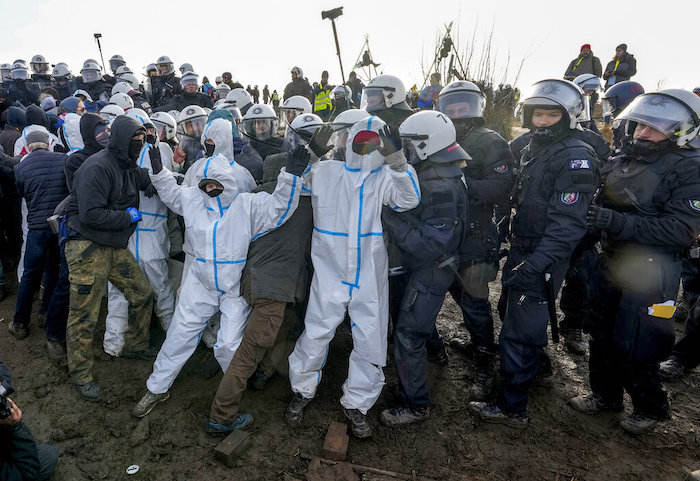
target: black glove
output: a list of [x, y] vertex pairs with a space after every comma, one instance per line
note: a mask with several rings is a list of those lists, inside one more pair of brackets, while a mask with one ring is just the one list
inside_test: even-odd
[[329, 145], [329, 140], [333, 132], [331, 125], [324, 125], [314, 132], [310, 141], [309, 146], [316, 156], [321, 157], [332, 149], [334, 145]]
[[509, 288], [522, 292], [530, 291], [544, 285], [544, 274], [536, 270], [534, 266], [527, 261], [523, 261], [512, 269], [505, 277], [503, 281], [503, 286]]
[[148, 198], [150, 198], [157, 194], [157, 189], [151, 184], [149, 184], [147, 188], [144, 190], [143, 191], [144, 195]]
[[184, 181], [185, 178], [184, 175], [176, 175], [173, 177], [175, 177], [177, 185], [182, 185]]
[[608, 232], [619, 232], [623, 229], [625, 221], [624, 215], [611, 209], [606, 208], [596, 205], [591, 205], [587, 214], [587, 221], [590, 229], [597, 229]]
[[286, 169], [287, 172], [296, 176], [300, 176], [308, 166], [311, 157], [305, 146], [301, 145], [296, 147], [294, 151], [288, 154]]
[[402, 143], [398, 127], [386, 125], [379, 133], [381, 144], [378, 150], [385, 157], [390, 155], [400, 150]]
[[157, 174], [162, 171], [163, 167], [161, 157], [160, 149], [154, 145], [149, 148], [149, 155], [153, 174]]

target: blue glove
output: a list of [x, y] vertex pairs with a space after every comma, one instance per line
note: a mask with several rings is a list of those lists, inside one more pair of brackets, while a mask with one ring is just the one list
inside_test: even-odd
[[131, 219], [131, 223], [134, 223], [142, 220], [142, 218], [141, 214], [138, 209], [135, 208], [135, 207], [131, 207], [126, 209], [126, 212], [130, 215]]

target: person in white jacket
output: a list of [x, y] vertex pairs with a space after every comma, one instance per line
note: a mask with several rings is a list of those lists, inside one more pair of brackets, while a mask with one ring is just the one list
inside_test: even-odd
[[154, 364], [154, 370], [146, 382], [147, 392], [131, 413], [137, 418], [148, 414], [156, 404], [169, 398], [169, 388], [185, 363], [195, 350], [202, 332], [213, 314], [221, 310], [221, 323], [214, 348], [214, 354], [222, 369], [226, 370], [242, 338], [250, 308], [240, 294], [240, 278], [251, 240], [281, 225], [288, 219], [297, 207], [301, 185], [300, 175], [308, 163], [308, 155], [305, 161], [290, 164], [279, 174], [277, 187], [273, 193], [240, 193], [228, 159], [220, 154], [209, 157], [196, 170], [193, 187], [178, 186], [174, 176], [151, 156], [153, 172], [151, 179], [159, 194], [160, 199], [174, 212], [183, 216], [194, 259], [184, 280], [171, 326]]
[[[344, 162], [331, 160], [314, 163], [304, 178], [304, 192], [311, 192], [314, 222], [311, 250], [314, 272], [305, 320], [305, 328], [289, 358], [291, 388], [294, 394], [285, 414], [287, 422], [293, 425], [301, 422], [304, 407], [315, 395], [328, 352], [328, 346], [347, 311], [350, 317], [353, 346], [349, 361], [348, 377], [342, 388], [343, 394], [340, 402], [356, 437], [371, 436], [371, 428], [366, 419], [366, 413], [378, 399], [385, 381], [382, 368], [386, 365], [388, 318], [388, 258], [383, 236], [381, 214], [383, 205], [400, 212], [413, 209], [420, 203], [420, 191], [415, 169], [406, 163], [397, 129], [390, 129], [379, 117], [369, 117], [356, 123], [349, 131]], [[309, 146], [318, 157], [330, 149], [326, 141], [319, 141], [324, 132], [329, 136], [329, 127], [324, 127], [316, 132]]]

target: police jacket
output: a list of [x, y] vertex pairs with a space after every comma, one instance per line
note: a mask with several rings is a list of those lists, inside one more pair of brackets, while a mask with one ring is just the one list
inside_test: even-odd
[[144, 110], [149, 116], [154, 112], [150, 104], [146, 98], [142, 93], [136, 91], [130, 95], [134, 103], [134, 107]]
[[75, 173], [73, 188], [67, 209], [67, 223], [70, 229], [70, 239], [87, 239], [101, 245], [117, 248], [126, 248], [129, 239], [136, 227], [126, 209], [130, 207], [139, 207], [139, 191], [147, 188], [150, 183], [146, 169], [137, 168], [135, 161], [127, 157], [131, 138], [138, 133], [145, 133], [143, 126], [133, 119], [119, 115], [112, 124], [110, 141], [107, 148], [89, 157]]
[[53, 86], [59, 94], [59, 98], [55, 100], [59, 103], [67, 97], [71, 97], [77, 89], [77, 85], [75, 80], [71, 78], [67, 80], [56, 80]]
[[182, 87], [181, 80], [173, 73], [163, 76], [151, 77], [151, 105], [154, 109], [167, 103], [176, 95], [182, 93]]
[[284, 101], [293, 96], [298, 95], [308, 98], [312, 104], [314, 104], [314, 97], [313, 93], [312, 88], [309, 83], [305, 79], [301, 78], [296, 78], [286, 85], [283, 95]]
[[56, 207], [68, 194], [64, 171], [66, 158], [65, 154], [51, 152], [45, 149], [37, 149], [29, 154], [23, 161], [14, 167], [15, 176], [18, 193], [25, 199], [27, 206], [27, 220], [29, 229], [44, 230], [51, 229], [46, 219], [52, 215]]
[[87, 83], [83, 82], [79, 83], [78, 88], [86, 91], [90, 96], [94, 102], [99, 100], [103, 100], [107, 101], [111, 96], [111, 91], [112, 87], [109, 83], [104, 80], [96, 80], [98, 81]]
[[399, 127], [402, 122], [415, 112], [413, 111], [406, 102], [401, 102], [401, 103], [379, 111], [370, 113], [371, 115], [375, 115], [384, 121], [387, 125], [392, 126]]
[[33, 81], [18, 80], [7, 81], [7, 88], [10, 101], [14, 104], [17, 102], [26, 107], [32, 104], [38, 104], [39, 93], [39, 89]]
[[700, 232], [700, 151], [674, 148], [665, 152], [637, 157], [626, 155], [616, 157], [611, 165], [604, 172], [605, 180], [598, 203], [621, 213], [624, 217], [615, 230], [602, 233], [602, 245], [607, 252], [623, 248], [632, 252], [636, 246], [644, 247], [639, 251], [666, 253], [675, 257], [690, 245], [695, 236]]
[[[586, 143], [595, 151], [597, 159], [602, 162], [597, 166], [600, 169], [602, 165], [608, 162], [613, 154], [613, 152], [608, 143], [602, 135], [584, 127], [580, 130], [573, 130], [571, 134], [573, 137]], [[523, 149], [528, 145], [532, 135], [530, 131], [522, 134], [515, 139], [509, 142], [509, 146], [514, 158], [517, 170], [523, 153]]]
[[512, 224], [511, 247], [529, 254], [528, 260], [538, 271], [543, 272], [550, 266], [566, 261], [587, 230], [587, 212], [598, 183], [597, 159], [594, 152], [590, 146], [566, 133], [557, 140], [541, 145], [533, 139], [524, 151], [513, 195], [513, 201], [516, 211]]
[[[280, 227], [252, 241], [250, 245], [246, 262], [242, 275], [242, 283], [249, 279], [251, 284], [251, 294], [254, 299], [261, 298], [274, 300], [287, 303], [303, 300], [306, 296], [305, 288], [308, 284], [307, 262], [309, 262], [311, 239], [313, 228], [313, 216], [310, 196], [301, 196], [297, 208], [289, 219]], [[288, 153], [281, 153], [268, 157], [265, 163], [263, 183], [253, 192], [265, 192], [272, 193], [275, 189], [280, 169], [286, 165]]]
[[186, 107], [190, 105], [197, 105], [203, 108], [213, 109], [213, 102], [211, 97], [203, 93], [199, 92], [189, 93], [183, 92], [177, 95], [176, 95], [167, 103], [156, 108], [155, 111], [160, 112], [172, 110], [182, 111]]
[[382, 221], [392, 240], [399, 247], [404, 264], [408, 269], [416, 269], [434, 266], [443, 256], [448, 257], [457, 252], [464, 236], [467, 213], [467, 190], [462, 178], [460, 168], [455, 164], [437, 164], [426, 161], [416, 166], [421, 192], [421, 203], [414, 209], [406, 212], [398, 213], [386, 207], [383, 208]]

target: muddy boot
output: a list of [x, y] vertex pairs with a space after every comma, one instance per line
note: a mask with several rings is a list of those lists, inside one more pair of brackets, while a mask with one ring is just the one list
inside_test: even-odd
[[449, 344], [451, 348], [461, 352], [465, 354], [470, 357], [474, 356], [476, 349], [473, 343], [468, 338], [462, 337], [457, 337], [450, 340]]
[[590, 394], [577, 396], [568, 400], [568, 404], [577, 411], [586, 414], [596, 414], [605, 411], [609, 411], [618, 412], [622, 411], [623, 407], [622, 403], [615, 403], [607, 401], [597, 394], [593, 393]]
[[135, 417], [140, 418], [144, 417], [152, 411], [155, 406], [159, 403], [166, 401], [170, 396], [169, 390], [164, 393], [159, 394], [151, 393], [148, 389], [146, 393], [142, 398], [137, 404], [132, 411], [132, 415]]
[[509, 414], [502, 411], [499, 407], [494, 404], [489, 404], [485, 402], [470, 402], [468, 406], [470, 410], [479, 416], [483, 420], [488, 422], [502, 424], [517, 428], [525, 428], [527, 425], [529, 420], [527, 414]]
[[294, 426], [298, 425], [302, 421], [305, 407], [312, 400], [309, 398], [304, 398], [300, 393], [294, 393], [292, 398], [286, 410], [285, 415], [285, 420], [289, 425]]
[[236, 419], [229, 423], [218, 423], [210, 419], [207, 421], [207, 432], [210, 434], [222, 435], [223, 434], [228, 434], [233, 431], [238, 430], [244, 430], [252, 424], [253, 420], [253, 415], [242, 413], [237, 415]]
[[416, 423], [429, 418], [430, 410], [429, 406], [417, 407], [400, 406], [394, 408], [383, 410], [380, 416], [380, 421], [386, 425], [391, 426]]
[[29, 328], [21, 324], [17, 324], [11, 321], [8, 325], [8, 330], [16, 339], [20, 340], [24, 339], [29, 336]]
[[584, 338], [582, 329], [570, 329], [566, 328], [562, 329], [561, 333], [565, 340], [565, 345], [568, 351], [574, 354], [580, 355], [584, 355], [586, 352], [587, 344]]
[[622, 418], [619, 423], [620, 427], [630, 434], [637, 435], [646, 433], [652, 430], [658, 423], [659, 419], [636, 411], [631, 414]]
[[75, 385], [81, 396], [85, 399], [92, 402], [96, 402], [102, 399], [103, 393], [101, 389], [93, 380], [89, 382], [81, 385], [77, 384]]
[[489, 352], [483, 348], [479, 348], [475, 353], [475, 367], [474, 380], [470, 388], [470, 401], [482, 401], [487, 398], [494, 384], [494, 372], [495, 354]]
[[64, 343], [59, 341], [47, 340], [46, 344], [47, 354], [49, 359], [54, 362], [58, 364], [62, 364], [67, 362], [67, 355]]
[[359, 438], [365, 438], [370, 437], [372, 433], [371, 426], [367, 420], [366, 415], [357, 409], [351, 409], [343, 408], [344, 415], [351, 423], [351, 430], [354, 435]]
[[687, 368], [678, 360], [674, 358], [669, 358], [669, 359], [661, 363], [659, 373], [662, 380], [667, 381], [675, 381], [679, 379], [687, 372]]

